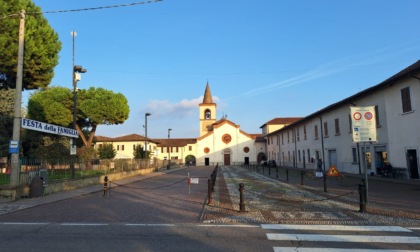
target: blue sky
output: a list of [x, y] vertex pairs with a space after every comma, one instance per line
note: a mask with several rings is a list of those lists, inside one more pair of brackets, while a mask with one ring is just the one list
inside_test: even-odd
[[[148, 119], [148, 136], [152, 138], [167, 138], [167, 129], [172, 127], [171, 138], [194, 138], [199, 136], [198, 105], [201, 101], [207, 81], [218, 105], [217, 115], [218, 119], [225, 115], [247, 133], [261, 133], [260, 125], [276, 117], [286, 117], [305, 116], [364, 89], [379, 83], [420, 59], [420, 40], [418, 11], [420, 7], [420, 0], [356, 0], [348, 1], [326, 0], [165, 0], [156, 3], [98, 10], [44, 14], [52, 27], [58, 34], [63, 46], [51, 86], [63, 86], [71, 88], [72, 60], [72, 38], [69, 32], [76, 31], [75, 46], [75, 63], [89, 70], [78, 84], [78, 88], [101, 87], [124, 94], [128, 100], [130, 108], [130, 117], [124, 124], [113, 126], [98, 126], [97, 135], [113, 137], [134, 133], [144, 135], [144, 114], [148, 112], [152, 114]], [[44, 11], [69, 10], [134, 3], [138, 1], [122, 0], [33, 0]]]

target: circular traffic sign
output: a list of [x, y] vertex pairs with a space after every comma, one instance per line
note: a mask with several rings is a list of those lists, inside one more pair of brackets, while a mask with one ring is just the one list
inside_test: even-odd
[[360, 112], [356, 112], [353, 114], [353, 118], [356, 120], [360, 120], [362, 117], [361, 113]]
[[373, 114], [370, 112], [366, 112], [364, 115], [365, 119], [367, 120], [371, 120], [373, 118]]

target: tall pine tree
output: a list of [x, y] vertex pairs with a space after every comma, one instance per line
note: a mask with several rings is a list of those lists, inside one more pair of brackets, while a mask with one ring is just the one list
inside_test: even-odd
[[15, 87], [16, 79], [18, 48], [20, 14], [21, 10], [26, 10], [25, 27], [23, 77], [23, 88], [27, 90], [42, 88], [48, 87], [54, 75], [54, 68], [58, 63], [59, 56], [58, 54], [61, 49], [61, 43], [56, 32], [51, 28], [47, 20], [43, 17], [41, 9], [34, 4], [31, 0], [2, 0], [0, 3], [0, 67], [0, 87]]

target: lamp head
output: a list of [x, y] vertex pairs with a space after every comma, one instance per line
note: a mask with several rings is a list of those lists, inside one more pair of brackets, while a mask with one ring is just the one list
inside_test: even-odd
[[88, 71], [85, 69], [83, 69], [83, 67], [79, 65], [75, 65], [74, 68], [74, 72], [82, 73], [86, 73]]

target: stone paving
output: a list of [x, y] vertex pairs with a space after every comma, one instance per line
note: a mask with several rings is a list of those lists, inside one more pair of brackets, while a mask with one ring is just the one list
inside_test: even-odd
[[[397, 211], [369, 204], [366, 213], [359, 212], [360, 206], [355, 197], [339, 196], [327, 193], [310, 191], [298, 186], [285, 183], [255, 172], [246, 172], [243, 168], [230, 166], [229, 168], [221, 166], [219, 170], [213, 197], [213, 203], [204, 207], [203, 222], [208, 223], [273, 223], [308, 224], [338, 224], [361, 225], [393, 225], [420, 226], [420, 215]], [[245, 183], [245, 201], [246, 205], [245, 212], [239, 212], [239, 183]]]

